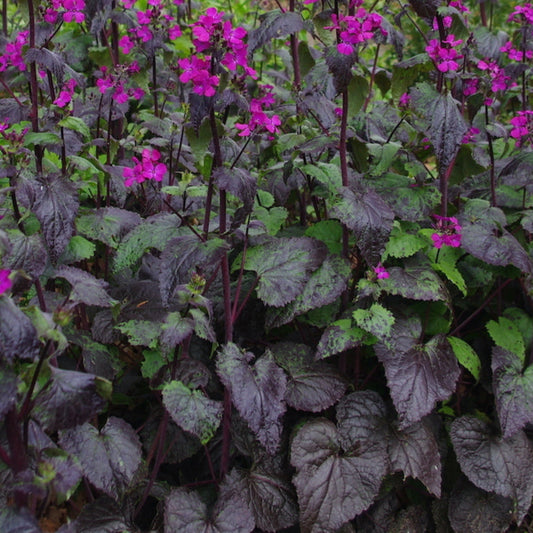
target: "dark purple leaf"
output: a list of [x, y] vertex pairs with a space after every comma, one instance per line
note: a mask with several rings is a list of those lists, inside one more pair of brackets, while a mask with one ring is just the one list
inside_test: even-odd
[[26, 508], [5, 507], [4, 509], [0, 510], [0, 530], [3, 533], [42, 533], [41, 529], [35, 519]]
[[399, 319], [394, 323], [388, 343], [380, 342], [375, 345], [376, 355], [384, 367], [391, 396], [400, 419], [400, 428], [405, 429], [432, 411], [436, 403], [447, 399], [453, 394], [460, 371], [454, 352], [444, 335], [437, 335], [425, 344], [420, 342], [422, 328], [419, 319], [412, 318], [408, 320]]
[[292, 343], [279, 343], [272, 347], [272, 353], [277, 364], [286, 371], [288, 375], [287, 387], [285, 398], [288, 405], [299, 410], [315, 412], [319, 412], [335, 404], [343, 395], [347, 387], [347, 383], [335, 368], [325, 363], [315, 361], [312, 349], [305, 345]]
[[256, 465], [251, 469], [250, 473], [246, 476], [248, 504], [253, 513], [257, 527], [262, 530], [268, 532], [278, 531], [294, 525], [298, 522], [298, 508], [293, 486], [283, 474], [272, 473], [271, 469]]
[[67, 280], [72, 287], [69, 298], [73, 302], [103, 307], [110, 307], [113, 301], [106, 291], [108, 286], [107, 282], [101, 279], [98, 279], [89, 273], [77, 268], [69, 266], [60, 266], [55, 273], [55, 277], [63, 278]]
[[325, 329], [318, 344], [315, 359], [324, 359], [331, 356], [356, 347], [360, 345], [365, 332], [359, 328], [354, 328], [350, 318], [344, 318], [337, 321]]
[[465, 204], [463, 212], [457, 217], [462, 228], [462, 235], [461, 246], [467, 252], [487, 263], [499, 266], [504, 266], [512, 264], [524, 272], [533, 273], [531, 258], [521, 244], [505, 228], [507, 223], [505, 215], [499, 208], [491, 207], [488, 201], [480, 199], [469, 199]]
[[4, 415], [15, 405], [17, 396], [17, 390], [19, 381], [17, 375], [6, 369], [0, 369], [0, 419], [3, 419]]
[[300, 13], [288, 11], [282, 12], [278, 10], [274, 10], [261, 15], [259, 27], [249, 32], [248, 37], [248, 46], [249, 54], [253, 54], [256, 49], [263, 46], [273, 39], [282, 38], [304, 29], [304, 23]]
[[518, 523], [520, 523], [529, 509], [533, 495], [533, 449], [526, 435], [522, 431], [515, 433], [511, 438], [503, 438], [497, 435], [491, 428], [488, 423], [472, 416], [462, 416], [452, 423], [450, 435], [456, 456], [462, 471], [475, 486], [488, 492], [493, 492], [501, 496], [512, 498], [517, 504]]
[[141, 461], [141, 446], [137, 434], [129, 424], [123, 420], [115, 417], [110, 417], [101, 431], [87, 423], [68, 430], [60, 431], [60, 443], [63, 448], [78, 459], [85, 477], [98, 489], [113, 497], [123, 493], [132, 481]]
[[438, 275], [431, 269], [423, 267], [409, 267], [405, 268], [397, 267], [391, 267], [386, 269], [389, 274], [389, 278], [380, 280], [380, 284], [386, 292], [406, 298], [425, 301], [450, 301], [450, 296], [445, 285]]
[[76, 488], [82, 476], [81, 470], [73, 458], [64, 451], [55, 447], [44, 450], [40, 457], [38, 468], [42, 475], [51, 477], [50, 488], [55, 493], [63, 497], [67, 497], [70, 491]]
[[230, 391], [233, 403], [240, 414], [246, 421], [268, 453], [272, 454], [276, 452], [280, 442], [282, 427], [281, 418], [285, 412], [286, 406], [284, 401], [287, 388], [287, 379], [283, 370], [276, 365], [271, 353], [267, 352], [256, 360], [255, 364], [251, 364], [255, 354], [242, 351], [238, 346], [228, 342], [218, 354], [216, 366], [217, 372], [222, 382]]
[[313, 533], [324, 533], [335, 532], [344, 524], [368, 508], [377, 496], [383, 477], [387, 474], [386, 435], [383, 431], [381, 419], [385, 414], [385, 409], [380, 397], [374, 394], [361, 393], [343, 398], [337, 408], [338, 428], [329, 420], [315, 419], [302, 426], [293, 439], [291, 446], [291, 462], [297, 473], [292, 480], [297, 490], [300, 512], [300, 522], [303, 530]]
[[433, 495], [440, 499], [441, 493], [441, 462], [438, 444], [432, 432], [422, 421], [414, 424], [402, 430], [392, 425], [389, 440], [389, 455], [391, 463], [391, 471], [402, 471], [405, 477], [410, 476], [420, 480]]
[[164, 529], [165, 533], [173, 533], [177, 532], [184, 533], [251, 533], [255, 527], [255, 521], [246, 501], [246, 483], [234, 469], [224, 480], [220, 487], [219, 495], [214, 507], [210, 509], [197, 493], [183, 488], [174, 489], [166, 499], [165, 510], [165, 524]]
[[32, 360], [36, 358], [39, 352], [39, 343], [36, 330], [29, 318], [16, 306], [12, 299], [4, 295], [0, 297], [0, 357], [10, 365], [15, 357]]
[[356, 54], [354, 53], [349, 55], [343, 54], [338, 51], [337, 46], [329, 46], [325, 52], [325, 61], [333, 78], [335, 89], [338, 94], [342, 93], [348, 86], [353, 77], [352, 68], [356, 60]]
[[245, 263], [245, 269], [255, 271], [259, 278], [257, 292], [260, 299], [268, 305], [276, 307], [281, 307], [292, 301], [301, 294], [310, 277], [311, 273], [319, 267], [326, 257], [327, 249], [325, 245], [319, 241], [305, 237], [297, 238], [281, 238], [275, 239], [265, 244], [250, 248], [247, 252]]
[[301, 294], [294, 300], [282, 308], [273, 308], [267, 316], [267, 325], [269, 328], [278, 327], [291, 321], [294, 317], [334, 302], [342, 293], [346, 288], [351, 274], [351, 270], [347, 260], [337, 255], [329, 255], [318, 269], [312, 273]]
[[133, 531], [128, 524], [121, 509], [115, 500], [109, 497], [105, 496], [86, 504], [83, 508], [80, 514], [75, 521], [76, 529], [76, 533], [121, 533], [125, 531]]
[[426, 132], [434, 148], [435, 154], [442, 172], [446, 171], [454, 159], [459, 149], [464, 135], [468, 129], [459, 108], [459, 103], [448, 93], [442, 95], [427, 83], [421, 83], [410, 91], [413, 106], [427, 123]]
[[21, 104], [19, 100], [12, 98], [3, 97], [0, 101], [0, 115], [4, 118], [1, 120], [6, 121], [10, 124], [15, 124], [29, 119], [30, 108]]
[[167, 244], [161, 256], [161, 262], [159, 279], [162, 299], [164, 306], [168, 303], [178, 285], [190, 283], [191, 274], [196, 273], [208, 277], [217, 265], [228, 248], [227, 244], [224, 240], [216, 238], [203, 242], [193, 235], [189, 235], [171, 239]]
[[163, 404], [177, 425], [199, 438], [202, 444], [207, 444], [215, 434], [220, 424], [223, 410], [222, 402], [213, 400], [208, 397], [200, 390], [192, 390], [181, 381], [172, 381], [164, 386], [162, 390]]
[[341, 187], [340, 196], [331, 207], [331, 216], [338, 218], [344, 225], [354, 232], [358, 248], [369, 266], [375, 266], [379, 261], [387, 243], [393, 225], [394, 213], [381, 197], [374, 191], [369, 191], [362, 193], [355, 193], [347, 187]]
[[181, 313], [177, 312], [172, 312], [167, 315], [164, 322], [161, 327], [161, 331], [160, 340], [163, 345], [169, 348], [174, 348], [180, 344], [194, 332], [194, 321], [187, 317], [183, 317]]
[[65, 71], [69, 73], [69, 77], [78, 78], [78, 74], [67, 64], [64, 58], [58, 53], [43, 47], [35, 47], [33, 48], [29, 48], [25, 55], [25, 60], [28, 64], [34, 62], [43, 67], [43, 70], [49, 70], [56, 78], [61, 86], [62, 84]]
[[74, 232], [74, 222], [79, 207], [78, 194], [76, 188], [70, 180], [57, 176], [50, 176], [49, 178], [41, 180], [36, 191], [36, 198], [32, 210], [40, 223], [45, 240], [48, 247], [52, 261], [56, 260], [64, 251]]
[[34, 280], [43, 274], [46, 267], [48, 258], [46, 250], [40, 234], [36, 234], [28, 236], [16, 230], [9, 233], [9, 240], [11, 247], [8, 254], [3, 257], [3, 263], [5, 267], [15, 270], [20, 269], [24, 271]]
[[441, 4], [441, 0], [409, 0], [409, 2], [413, 8], [416, 13], [420, 16], [424, 18], [432, 20], [437, 13], [437, 9]]
[[76, 228], [79, 233], [90, 239], [100, 241], [113, 248], [117, 248], [120, 242], [125, 235], [142, 222], [141, 218], [137, 213], [113, 207], [96, 209], [92, 212], [79, 216], [76, 221]]
[[247, 170], [236, 168], [219, 167], [213, 171], [213, 177], [218, 185], [219, 189], [226, 190], [238, 198], [243, 202], [246, 214], [250, 213], [253, 207], [257, 186], [257, 181], [255, 177], [250, 174]]
[[448, 515], [453, 530], [457, 533], [485, 533], [489, 532], [500, 533], [507, 531], [512, 519], [512, 500], [493, 493], [483, 491], [464, 479], [454, 487], [450, 497]]
[[35, 417], [43, 426], [47, 430], [53, 432], [58, 430], [71, 428], [85, 422], [102, 410], [105, 405], [104, 399], [97, 393], [96, 382], [96, 376], [80, 372], [60, 369], [56, 367], [50, 367], [52, 381], [48, 388], [37, 396], [34, 412]]
[[499, 346], [494, 346], [492, 352], [493, 388], [498, 416], [504, 437], [510, 437], [528, 423], [533, 423], [533, 365], [523, 369], [523, 358], [516, 354]]

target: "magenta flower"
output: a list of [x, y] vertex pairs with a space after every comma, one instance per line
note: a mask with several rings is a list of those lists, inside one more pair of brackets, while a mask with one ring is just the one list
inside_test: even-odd
[[399, 106], [402, 108], [407, 108], [409, 105], [410, 101], [410, 97], [409, 93], [406, 92], [401, 95], [399, 99]]
[[523, 142], [524, 138], [529, 136], [532, 130], [533, 116], [533, 111], [529, 110], [524, 111], [519, 111], [517, 116], [512, 118], [510, 122], [513, 126], [510, 133], [510, 136], [517, 140], [516, 145], [518, 148]]
[[444, 73], [452, 71], [456, 71], [459, 69], [459, 65], [456, 59], [461, 59], [463, 56], [454, 48], [463, 42], [461, 39], [455, 40], [455, 36], [451, 33], [442, 43], [437, 39], [431, 39], [425, 49], [429, 56], [435, 63], [439, 71]]
[[75, 79], [71, 78], [64, 85], [58, 97], [54, 101], [53, 103], [60, 107], [65, 107], [71, 100], [74, 93], [74, 88], [76, 87], [77, 83]]
[[437, 215], [432, 216], [438, 221], [434, 226], [437, 232], [432, 234], [431, 237], [435, 247], [439, 249], [444, 245], [454, 247], [459, 247], [461, 244], [461, 227], [458, 223], [458, 220], [454, 217], [444, 217]]
[[10, 270], [0, 269], [0, 295], [1, 295], [7, 291], [12, 287], [12, 282], [9, 276], [11, 272]]
[[119, 42], [119, 46], [124, 54], [129, 54], [131, 50], [135, 45], [134, 41], [131, 40], [128, 35], [125, 35], [120, 38]]
[[[264, 112], [263, 107], [269, 107], [273, 102], [273, 95], [269, 92], [260, 99], [252, 99], [250, 103], [250, 108], [251, 116], [248, 123], [236, 123], [235, 126], [240, 131], [239, 136], [243, 137], [250, 136], [252, 132], [258, 128], [263, 128], [272, 133], [276, 133], [281, 123], [280, 117], [277, 114], [270, 117]], [[262, 87], [262, 88], [269, 91], [269, 86]]]
[[168, 170], [165, 164], [158, 162], [161, 156], [160, 152], [156, 149], [149, 149], [145, 148], [142, 152], [142, 158], [140, 162], [136, 157], [131, 158], [135, 164], [134, 168], [128, 167], [123, 168], [123, 177], [126, 178], [124, 182], [125, 186], [131, 186], [134, 182], [141, 183], [148, 180], [162, 181]]
[[373, 267], [373, 270], [376, 275], [377, 279], [386, 279], [390, 277], [390, 275], [388, 271], [383, 266], [381, 262], [379, 262], [377, 266]]
[[509, 16], [508, 21], [513, 21], [521, 23], [524, 19], [528, 24], [533, 24], [533, 8], [531, 3], [527, 3], [522, 6], [516, 6], [514, 12]]

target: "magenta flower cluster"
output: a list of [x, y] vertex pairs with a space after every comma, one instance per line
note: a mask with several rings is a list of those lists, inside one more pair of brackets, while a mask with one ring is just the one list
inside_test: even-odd
[[[154, 37], [154, 32], [161, 32], [166, 34], [170, 40], [174, 40], [181, 36], [181, 29], [173, 16], [165, 12], [162, 5], [162, 0], [149, 0], [150, 9], [136, 11], [136, 15], [139, 26], [132, 28], [128, 30], [129, 35], [122, 36], [119, 41], [119, 46], [122, 50], [124, 54], [129, 54], [134, 46], [151, 41]], [[125, 8], [130, 8], [134, 5], [135, 1], [124, 1]]]
[[454, 217], [445, 217], [437, 215], [432, 215], [437, 221], [434, 226], [437, 231], [431, 235], [435, 247], [439, 249], [444, 245], [454, 247], [459, 247], [461, 244], [461, 227], [458, 223], [458, 220]]
[[240, 65], [246, 74], [256, 79], [258, 74], [248, 65], [247, 54], [247, 44], [243, 41], [247, 34], [246, 30], [241, 27], [234, 28], [230, 20], [224, 20], [224, 12], [219, 12], [215, 7], [207, 8], [205, 15], [200, 16], [197, 22], [191, 24], [195, 54], [187, 58], [181, 59], [177, 62], [181, 70], [180, 81], [184, 83], [192, 82], [194, 92], [201, 95], [210, 96], [214, 95], [219, 84], [219, 78], [213, 67], [216, 61], [234, 73]]
[[267, 92], [263, 97], [256, 99], [252, 99], [250, 103], [250, 111], [251, 115], [248, 123], [236, 123], [235, 127], [240, 130], [239, 136], [243, 137], [251, 135], [253, 131], [259, 128], [264, 128], [269, 132], [274, 133], [278, 131], [278, 127], [282, 124], [279, 115], [274, 115], [270, 117], [264, 112], [263, 108], [267, 108], [274, 104], [274, 97], [271, 91], [272, 86], [264, 86], [261, 88]]
[[29, 31], [25, 30], [18, 33], [14, 41], [7, 43], [5, 47], [5, 53], [0, 56], [0, 72], [4, 71], [11, 66], [18, 68], [21, 72], [26, 70], [26, 65], [23, 58], [22, 52], [24, 45], [28, 44], [28, 39]]
[[10, 270], [2, 269], [0, 269], [0, 295], [1, 295], [7, 291], [12, 287], [12, 282], [9, 276], [11, 272]]
[[147, 180], [153, 180], [161, 182], [168, 170], [166, 164], [159, 162], [161, 155], [157, 149], [151, 149], [145, 148], [142, 152], [141, 160], [135, 157], [131, 158], [135, 164], [134, 168], [128, 167], [123, 168], [123, 177], [126, 178], [124, 182], [124, 186], [131, 186], [134, 182], [141, 183]]
[[373, 38], [376, 31], [380, 31], [384, 35], [388, 34], [382, 26], [383, 19], [379, 14], [373, 13], [369, 13], [366, 9], [359, 7], [354, 15], [333, 14], [331, 17], [333, 25], [324, 29], [336, 30], [339, 34], [341, 41], [337, 46], [338, 52], [345, 55], [349, 55], [353, 53], [357, 45]]
[[144, 91], [140, 88], [131, 87], [126, 89], [126, 81], [125, 76], [138, 72], [140, 68], [137, 62], [133, 61], [130, 65], [115, 65], [115, 72], [111, 72], [105, 65], [100, 68], [100, 76], [96, 82], [98, 89], [101, 94], [105, 94], [110, 88], [113, 92], [111, 97], [118, 103], [126, 103], [130, 97], [137, 99], [141, 99], [144, 95]]
[[376, 275], [377, 280], [378, 279], [386, 279], [390, 277], [389, 273], [382, 264], [380, 261], [377, 266], [373, 267], [373, 270]]
[[54, 104], [60, 107], [64, 107], [69, 104], [72, 99], [74, 92], [74, 88], [78, 85], [75, 79], [71, 78], [64, 84], [62, 89], [58, 97], [54, 100]]
[[533, 111], [529, 110], [524, 111], [519, 111], [518, 116], [511, 118], [510, 122], [513, 127], [510, 133], [511, 137], [517, 140], [516, 145], [518, 147], [522, 145], [525, 138], [529, 137], [533, 129]]
[[464, 57], [456, 48], [463, 42], [460, 38], [456, 40], [454, 34], [450, 34], [442, 42], [437, 39], [431, 39], [425, 49], [429, 56], [434, 62], [438, 70], [443, 73], [455, 71], [459, 70], [459, 63], [456, 61]]
[[73, 22], [80, 23], [85, 20], [85, 16], [83, 12], [85, 8], [85, 0], [51, 0], [51, 6], [46, 9], [43, 17], [45, 21], [51, 24], [55, 24], [61, 14], [64, 22]]
[[512, 14], [509, 16], [508, 21], [514, 21], [520, 23], [524, 21], [529, 24], [533, 24], [533, 7], [531, 3], [527, 3], [522, 6], [516, 6]]

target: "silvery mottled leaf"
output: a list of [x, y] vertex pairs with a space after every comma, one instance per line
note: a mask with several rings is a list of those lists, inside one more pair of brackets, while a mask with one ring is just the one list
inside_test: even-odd
[[271, 353], [267, 352], [251, 364], [254, 357], [252, 353], [243, 351], [236, 345], [228, 342], [219, 353], [216, 365], [217, 373], [225, 387], [229, 389], [233, 403], [266, 450], [271, 454], [275, 453], [278, 448], [281, 436], [282, 426], [281, 418], [286, 411], [285, 398], [287, 387], [287, 379], [283, 370], [276, 365]]

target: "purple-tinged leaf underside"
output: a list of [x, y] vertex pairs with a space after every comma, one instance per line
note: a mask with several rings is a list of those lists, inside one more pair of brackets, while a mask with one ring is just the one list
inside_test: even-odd
[[533, 423], [533, 365], [523, 369], [523, 361], [520, 356], [499, 346], [495, 346], [492, 350], [492, 363], [493, 389], [498, 417], [504, 438], [510, 437], [529, 423]]
[[79, 460], [84, 475], [96, 488], [113, 497], [124, 493], [132, 481], [141, 461], [141, 445], [136, 432], [128, 423], [121, 419], [114, 417], [109, 417], [105, 425], [100, 431], [92, 425], [85, 423], [72, 429], [61, 431], [59, 438], [62, 448], [74, 456]]
[[272, 346], [272, 353], [277, 364], [286, 371], [288, 377], [285, 398], [288, 405], [296, 409], [304, 411], [319, 412], [332, 406], [341, 398], [347, 387], [347, 383], [335, 368], [325, 363], [315, 361], [312, 349], [306, 345], [291, 343], [280, 343]]
[[520, 431], [508, 438], [502, 438], [494, 432], [487, 422], [471, 416], [461, 416], [452, 423], [450, 434], [455, 453], [462, 471], [474, 485], [485, 491], [493, 492], [502, 496], [511, 498], [516, 502], [518, 523], [523, 519], [530, 506], [533, 495], [533, 448], [524, 432]]
[[276, 307], [281, 307], [292, 301], [303, 292], [312, 272], [320, 266], [326, 257], [327, 249], [325, 245], [319, 241], [306, 237], [280, 238], [264, 244], [249, 249], [246, 254], [245, 269], [255, 271], [259, 278], [257, 293], [259, 298], [268, 305]]
[[211, 509], [197, 492], [190, 491], [184, 488], [174, 489], [167, 498], [165, 504], [164, 533], [179, 533], [251, 533], [255, 527], [255, 521], [246, 500], [246, 482], [237, 471], [233, 470], [224, 479], [220, 486], [218, 499]]
[[213, 400], [209, 398], [200, 390], [192, 390], [181, 381], [172, 381], [164, 386], [162, 392], [163, 400], [163, 404], [176, 424], [186, 431], [199, 438], [202, 444], [207, 444], [215, 434], [220, 424], [223, 410], [222, 402]]
[[279, 446], [282, 428], [282, 423], [281, 419], [286, 410], [285, 399], [287, 388], [287, 379], [283, 370], [276, 365], [271, 353], [267, 352], [251, 364], [254, 355], [249, 352], [244, 352], [236, 345], [228, 342], [219, 353], [216, 365], [217, 373], [225, 387], [230, 391], [233, 404], [257, 437], [259, 441], [271, 455], [275, 453]]
[[444, 335], [437, 335], [424, 344], [419, 342], [422, 326], [417, 318], [397, 320], [387, 342], [380, 342], [375, 345], [375, 353], [384, 367], [388, 386], [396, 409], [400, 419], [400, 428], [403, 429], [418, 421], [431, 412], [437, 402], [446, 400], [453, 394], [460, 371], [454, 352]]

